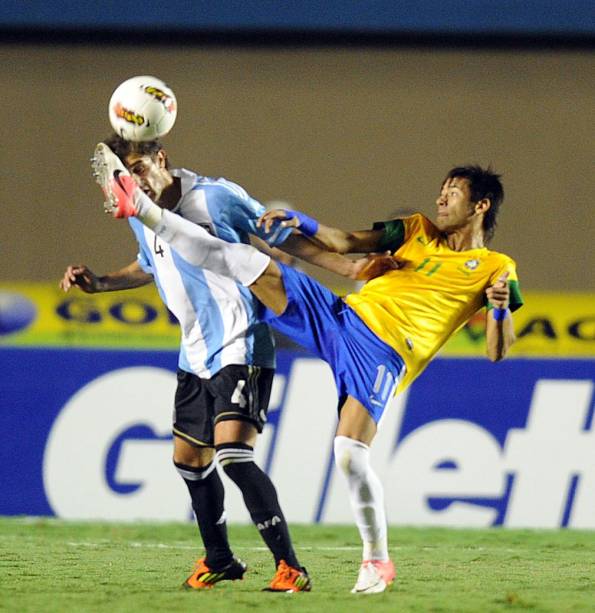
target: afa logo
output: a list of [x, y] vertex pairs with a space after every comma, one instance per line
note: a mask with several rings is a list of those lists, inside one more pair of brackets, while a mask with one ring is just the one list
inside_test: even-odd
[[35, 320], [37, 313], [35, 305], [27, 298], [17, 293], [0, 291], [0, 336], [11, 334], [27, 328]]

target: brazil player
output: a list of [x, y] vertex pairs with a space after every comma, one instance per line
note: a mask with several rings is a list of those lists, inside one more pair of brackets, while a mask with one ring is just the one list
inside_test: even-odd
[[[74, 285], [87, 292], [131, 289], [154, 281], [165, 304], [179, 320], [182, 334], [174, 417], [174, 465], [187, 485], [206, 552], [185, 584], [187, 588], [204, 589], [223, 579], [240, 579], [245, 571], [244, 563], [233, 557], [226, 534], [223, 487], [214, 463], [214, 455], [225, 472], [240, 489], [251, 517], [274, 556], [277, 572], [269, 588], [274, 591], [305, 591], [310, 589], [310, 579], [297, 560], [274, 486], [268, 476], [253, 462], [253, 448], [265, 422], [275, 363], [273, 341], [268, 326], [258, 321], [256, 314], [256, 300], [247, 289], [230, 279], [187, 263], [151, 230], [132, 217], [130, 224], [138, 242], [138, 259], [120, 270], [98, 277], [86, 266], [68, 266], [60, 285], [66, 292]], [[170, 169], [166, 153], [158, 141], [131, 143], [114, 135], [107, 143], [121, 156], [143, 192], [161, 207], [176, 212], [213, 235], [244, 245], [251, 234], [259, 236], [271, 247], [280, 245], [289, 252], [344, 274], [349, 274], [350, 262], [340, 256], [329, 259], [327, 253], [278, 223], [274, 232], [266, 232], [256, 224], [266, 209], [237, 185], [223, 179], [210, 179], [185, 169]]]
[[353, 592], [368, 594], [384, 591], [395, 579], [395, 569], [389, 557], [382, 486], [369, 464], [369, 448], [392, 392], [407, 387], [423, 370], [447, 339], [483, 306], [488, 309], [486, 324], [487, 355], [492, 362], [503, 359], [515, 339], [512, 312], [523, 304], [513, 259], [485, 247], [494, 231], [503, 191], [498, 175], [476, 166], [452, 168], [441, 185], [434, 224], [421, 214], [377, 224], [370, 230], [348, 232], [324, 226], [300, 212], [270, 211], [261, 220], [267, 231], [280, 219], [283, 226], [294, 227], [338, 253], [371, 253], [389, 249], [400, 264], [399, 270], [391, 270], [369, 281], [360, 291], [341, 299], [307, 275], [278, 263], [248, 246], [225, 244], [183, 220], [155, 206], [128, 177], [118, 176], [119, 161], [108, 156], [101, 182], [115, 216], [133, 216], [151, 228], [189, 261], [231, 277], [250, 289], [266, 308], [264, 316], [275, 327], [329, 362], [335, 378], [339, 399], [339, 420], [334, 446], [336, 465], [346, 478], [353, 510], [363, 544], [363, 559]]

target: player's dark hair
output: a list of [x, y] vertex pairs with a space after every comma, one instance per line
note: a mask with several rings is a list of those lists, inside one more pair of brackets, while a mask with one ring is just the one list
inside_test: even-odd
[[472, 202], [477, 202], [483, 199], [489, 199], [491, 204], [484, 216], [482, 225], [486, 241], [489, 241], [494, 235], [497, 223], [497, 217], [500, 206], [504, 198], [504, 192], [501, 180], [501, 175], [495, 173], [490, 167], [484, 169], [478, 165], [469, 165], [452, 168], [448, 173], [445, 180], [456, 178], [462, 178], [468, 181]]
[[[159, 151], [164, 150], [161, 142], [157, 139], [149, 141], [137, 142], [129, 141], [124, 139], [115, 132], [111, 136], [103, 141], [123, 162], [129, 154], [135, 154], [143, 156], [149, 155], [154, 160]], [[169, 169], [169, 162], [166, 155], [165, 167]]]

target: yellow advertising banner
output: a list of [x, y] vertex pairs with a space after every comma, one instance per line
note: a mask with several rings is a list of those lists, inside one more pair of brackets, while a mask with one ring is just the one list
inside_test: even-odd
[[160, 300], [155, 286], [151, 285], [127, 291], [86, 294], [76, 289], [65, 294], [56, 284], [44, 283], [0, 283], [0, 345], [21, 346], [71, 346], [76, 347], [177, 349], [180, 337], [178, 324]]
[[[595, 357], [595, 293], [563, 293], [523, 291], [524, 306], [513, 314], [517, 339], [511, 350], [509, 356], [525, 357]], [[442, 354], [452, 356], [485, 355], [485, 310], [476, 314], [443, 348]]]
[[[113, 292], [89, 295], [77, 290], [65, 294], [54, 283], [6, 283], [0, 283], [0, 346], [59, 346], [136, 349], [177, 349], [179, 341], [178, 324], [161, 301], [154, 286], [146, 286], [131, 291]], [[517, 341], [511, 351], [511, 356], [524, 357], [595, 357], [595, 293], [568, 293], [524, 292], [525, 304], [514, 316]], [[485, 313], [479, 313], [450, 340], [440, 354], [446, 356], [480, 356], [485, 354], [484, 329]]]

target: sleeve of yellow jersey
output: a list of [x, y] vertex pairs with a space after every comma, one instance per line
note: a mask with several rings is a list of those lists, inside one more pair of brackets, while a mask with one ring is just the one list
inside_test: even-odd
[[379, 251], [390, 251], [393, 253], [399, 249], [407, 239], [415, 230], [414, 226], [419, 226], [419, 221], [420, 215], [415, 215], [401, 219], [394, 219], [389, 221], [377, 222], [373, 224], [373, 230], [384, 230], [384, 233], [379, 243], [378, 248]]
[[[520, 290], [518, 278], [516, 270], [516, 263], [510, 258], [504, 255], [502, 264], [490, 277], [488, 285], [493, 285], [501, 275], [507, 272], [509, 273], [508, 282], [510, 293], [510, 302], [509, 307], [511, 311], [515, 311], [523, 305], [524, 301]], [[492, 309], [493, 307], [486, 298], [486, 305], [488, 310]]]

